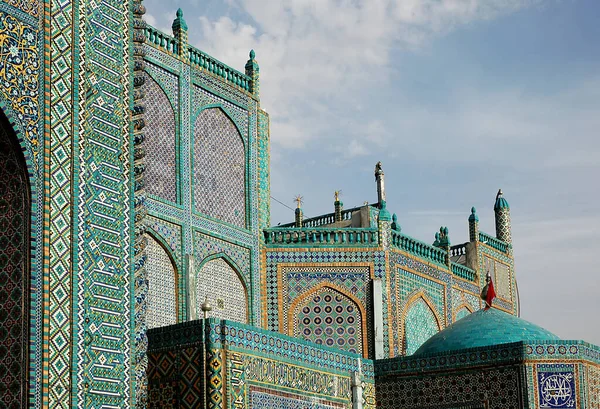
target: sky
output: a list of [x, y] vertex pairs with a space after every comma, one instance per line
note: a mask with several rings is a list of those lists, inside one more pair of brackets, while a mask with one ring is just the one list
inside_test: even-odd
[[497, 190], [501, 187], [511, 207], [515, 269], [521, 301], [521, 316], [567, 339], [582, 339], [600, 346], [600, 270], [594, 243], [600, 236], [600, 74], [600, 2], [594, 0], [368, 0], [145, 0], [147, 22], [168, 33], [177, 8], [182, 8], [187, 23], [190, 43], [242, 72], [251, 48], [260, 66], [261, 107], [269, 112], [271, 120], [271, 168], [272, 224], [293, 222], [293, 198], [300, 193], [306, 218], [333, 211], [333, 192], [340, 189], [346, 209], [377, 200], [373, 172], [376, 162], [381, 160], [385, 174], [388, 209], [397, 214], [403, 233], [430, 243], [441, 226], [447, 226], [453, 245], [468, 241], [468, 218], [471, 206], [477, 207], [481, 230], [495, 234], [493, 206]]

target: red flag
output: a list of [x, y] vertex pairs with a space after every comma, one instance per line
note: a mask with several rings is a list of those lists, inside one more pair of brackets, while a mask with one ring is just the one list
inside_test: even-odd
[[487, 292], [485, 300], [486, 304], [486, 305], [485, 309], [489, 309], [492, 305], [492, 302], [496, 295], [493, 284], [492, 280], [490, 279], [488, 284], [487, 285]]

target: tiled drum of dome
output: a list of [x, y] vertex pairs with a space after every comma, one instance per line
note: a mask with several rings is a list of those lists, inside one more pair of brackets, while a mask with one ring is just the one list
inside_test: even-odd
[[13, 408], [25, 407], [27, 396], [25, 377], [27, 369], [28, 321], [28, 293], [29, 285], [28, 279], [29, 205], [29, 195], [27, 177], [24, 164], [20, 161], [5, 129], [0, 122], [0, 185], [0, 407]]
[[405, 317], [405, 347], [406, 355], [412, 355], [422, 344], [439, 331], [439, 327], [437, 321], [433, 312], [427, 303], [421, 297], [412, 304]]
[[196, 304], [198, 309], [197, 313], [200, 318], [203, 313], [200, 309], [201, 304], [207, 299], [213, 308], [210, 314], [210, 318], [217, 318], [245, 323], [248, 321], [247, 314], [248, 305], [246, 291], [244, 286], [235, 270], [222, 258], [218, 258], [206, 262], [201, 268], [199, 272], [196, 287]]
[[177, 323], [176, 292], [176, 272], [172, 262], [169, 256], [161, 245], [151, 236], [147, 236], [147, 245], [146, 250], [147, 260], [145, 265], [148, 277], [148, 298], [147, 325], [148, 329], [171, 325]]
[[177, 195], [176, 174], [176, 166], [175, 113], [165, 93], [154, 79], [150, 75], [146, 75], [146, 80], [143, 88], [145, 92], [145, 126], [144, 131], [145, 135], [144, 146], [146, 152], [145, 161], [145, 184], [147, 193], [171, 202], [176, 202]]
[[332, 289], [326, 288], [311, 297], [309, 297], [295, 309], [294, 336], [308, 340], [324, 346], [334, 347], [354, 353], [363, 354], [362, 342], [362, 320], [361, 313], [357, 305], [350, 299], [344, 295]]
[[246, 223], [245, 178], [245, 148], [240, 134], [234, 124], [220, 108], [211, 108], [201, 112], [196, 120], [194, 127], [193, 196], [196, 212], [218, 219], [236, 226], [244, 228]]

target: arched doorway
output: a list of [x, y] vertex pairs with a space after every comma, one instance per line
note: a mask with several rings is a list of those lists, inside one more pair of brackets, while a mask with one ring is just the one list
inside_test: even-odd
[[0, 407], [13, 408], [22, 408], [27, 407], [29, 339], [29, 319], [30, 297], [29, 293], [30, 279], [29, 263], [30, 213], [30, 190], [26, 164], [14, 131], [4, 114], [0, 110], [0, 291]]

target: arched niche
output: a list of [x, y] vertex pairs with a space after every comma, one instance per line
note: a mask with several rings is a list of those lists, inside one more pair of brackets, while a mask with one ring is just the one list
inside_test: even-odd
[[196, 313], [198, 317], [202, 317], [201, 305], [206, 299], [213, 308], [209, 315], [212, 317], [244, 323], [248, 323], [248, 296], [245, 284], [242, 279], [238, 268], [229, 258], [224, 255], [209, 257], [202, 262], [198, 270], [196, 282]]
[[177, 270], [174, 262], [161, 243], [150, 234], [147, 237], [146, 254], [147, 258], [145, 266], [147, 272], [148, 282], [148, 296], [146, 320], [148, 329], [176, 324], [177, 320]]
[[28, 389], [30, 330], [30, 306], [31, 296], [30, 251], [31, 193], [27, 168], [16, 134], [4, 114], [0, 111], [0, 293], [0, 400], [9, 408], [26, 408], [28, 403]]
[[351, 296], [338, 289], [327, 286], [321, 286], [316, 289], [310, 290], [300, 296], [292, 305], [290, 309], [290, 320], [289, 329], [290, 335], [330, 347], [337, 348], [366, 356], [366, 342], [364, 338], [366, 334], [366, 320], [364, 311], [360, 303]]
[[431, 304], [425, 297], [421, 295], [413, 299], [408, 306], [404, 318], [404, 349], [405, 355], [411, 355], [426, 341], [432, 336], [439, 332], [441, 328], [440, 322]]
[[145, 94], [144, 103], [145, 107], [144, 148], [146, 153], [144, 174], [146, 190], [149, 194], [170, 202], [177, 202], [177, 185], [176, 170], [177, 166], [176, 143], [176, 123], [174, 110], [166, 94], [161, 87], [150, 75], [146, 73], [146, 80], [143, 86]]

